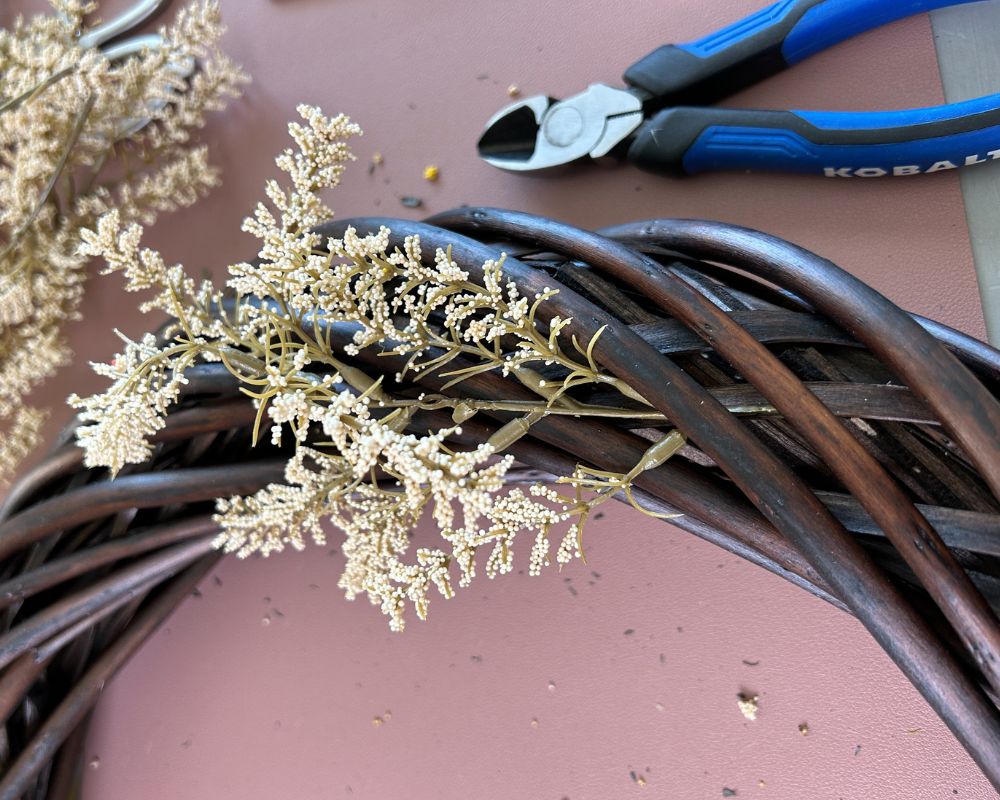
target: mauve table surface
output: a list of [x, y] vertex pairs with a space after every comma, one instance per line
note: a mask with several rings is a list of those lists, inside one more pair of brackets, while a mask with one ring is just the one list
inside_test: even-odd
[[[429, 621], [392, 635], [376, 607], [346, 603], [336, 585], [342, 566], [338, 543], [263, 560], [227, 560], [110, 684], [93, 719], [84, 796], [87, 800], [410, 798], [713, 798], [733, 789], [739, 798], [989, 798], [997, 795], [923, 701], [855, 620], [764, 572], [669, 526], [615, 504], [587, 530], [588, 561], [532, 578], [516, 573], [491, 582], [482, 577], [451, 601], [433, 600]], [[239, 222], [261, 193], [298, 102], [352, 115], [367, 131], [357, 143], [359, 161], [330, 202], [341, 216], [380, 214], [411, 218], [466, 203], [513, 207], [592, 227], [651, 217], [709, 217], [767, 230], [828, 256], [904, 306], [982, 337], [983, 327], [957, 177], [953, 172], [899, 180], [852, 181], [796, 176], [718, 174], [680, 180], [645, 175], [631, 168], [572, 170], [552, 177], [500, 173], [475, 158], [474, 144], [484, 121], [508, 100], [507, 86], [564, 97], [593, 81], [615, 82], [627, 65], [659, 44], [696, 37], [757, 8], [760, 0], [637, 0], [626, 5], [574, 0], [473, 3], [454, 0], [221, 0], [230, 31], [224, 45], [255, 78], [245, 97], [214, 118], [205, 134], [225, 184], [195, 208], [165, 218], [146, 238], [170, 260], [222, 275], [225, 264], [254, 255], [254, 240], [239, 231]], [[730, 101], [740, 106], [847, 109], [903, 108], [943, 102], [929, 23], [922, 15], [856, 38]], [[44, 392], [50, 402], [101, 386], [86, 364], [116, 352], [113, 326], [135, 335], [148, 326], [113, 276], [90, 282], [84, 321], [71, 327], [78, 357]], [[735, 703], [739, 691], [760, 695], [760, 718], [745, 721]], [[437, 184], [424, 182], [421, 171], [432, 162], [441, 168]], [[12, 11], [41, 9], [42, 0], [12, 0]], [[403, 195], [422, 197], [423, 210], [402, 208]], [[386, 160], [371, 175], [366, 167], [377, 150]], [[104, 2], [106, 16], [126, 2]]]

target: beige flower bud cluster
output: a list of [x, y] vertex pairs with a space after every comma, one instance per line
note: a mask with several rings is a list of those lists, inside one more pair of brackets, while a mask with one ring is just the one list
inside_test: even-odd
[[[114, 208], [123, 223], [153, 224], [158, 214], [192, 204], [219, 181], [216, 170], [209, 166], [206, 147], [190, 145], [191, 133], [204, 125], [206, 112], [222, 109], [228, 97], [237, 96], [246, 77], [216, 46], [223, 31], [217, 1], [201, 0], [179, 11], [171, 25], [161, 31], [161, 45], [112, 60], [83, 38], [87, 17], [97, 11], [97, 4], [80, 0], [52, 0], [54, 14], [16, 21], [11, 30], [0, 30], [0, 201], [0, 443], [0, 481], [37, 442], [41, 412], [24, 406], [24, 397], [69, 359], [68, 345], [61, 331], [65, 322], [77, 317], [89, 254], [79, 249], [80, 231]], [[196, 65], [193, 75], [185, 80], [178, 65]]]
[[[147, 309], [161, 309], [174, 318], [175, 337], [158, 345], [151, 337], [131, 343], [112, 365], [100, 369], [113, 383], [103, 395], [71, 399], [85, 423], [77, 434], [88, 464], [117, 470], [150, 455], [149, 436], [163, 425], [168, 406], [177, 399], [185, 369], [198, 360], [222, 362], [258, 407], [255, 436], [294, 448], [282, 483], [218, 504], [219, 548], [244, 556], [325, 543], [329, 525], [342, 531], [346, 567], [339, 583], [349, 600], [364, 594], [389, 617], [391, 629], [402, 630], [407, 606], [424, 619], [431, 588], [446, 598], [475, 578], [478, 560], [489, 578], [512, 571], [517, 538], [532, 539], [528, 572], [537, 574], [550, 563], [550, 532], [562, 531], [554, 560], [561, 565], [581, 555], [582, 524], [593, 505], [627, 489], [620, 476], [589, 471], [565, 477], [576, 493], [569, 498], [542, 484], [523, 489], [504, 485], [514, 457], [502, 452], [547, 414], [623, 415], [626, 409], [582, 404], [567, 393], [585, 381], [617, 386], [592, 359], [593, 340], [586, 348], [571, 336], [571, 319], [550, 319], [544, 329], [534, 319], [553, 289], [525, 298], [503, 272], [503, 259], [486, 263], [481, 286], [443, 250], [425, 256], [416, 236], [391, 251], [387, 228], [363, 236], [349, 228], [341, 239], [323, 240], [313, 228], [330, 215], [318, 192], [336, 185], [351, 154], [347, 141], [361, 131], [345, 117], [326, 118], [316, 107], [300, 106], [302, 121], [288, 127], [296, 146], [276, 159], [291, 186], [270, 182], [265, 189], [271, 204], [259, 204], [243, 227], [261, 241], [258, 262], [230, 266], [229, 289], [238, 299], [228, 302], [208, 284], [197, 285], [179, 266], [170, 268], [159, 254], [140, 246], [141, 228], [112, 211], [84, 236], [86, 253], [103, 256], [109, 270], [123, 273], [129, 290], [154, 292]], [[485, 401], [461, 395], [465, 377], [490, 370], [512, 374], [537, 393], [537, 401]], [[488, 440], [473, 447], [459, 445], [463, 423], [484, 410], [508, 415]], [[366, 372], [357, 356], [369, 348], [409, 359], [394, 381]], [[454, 388], [448, 395], [419, 393], [414, 380], [432, 373], [447, 377]], [[414, 422], [414, 414], [450, 409], [453, 424], [431, 430]], [[440, 539], [422, 546], [411, 541], [413, 529], [425, 515], [435, 522]], [[565, 378], [547, 383], [532, 369], [539, 364], [559, 367]], [[575, 353], [562, 346], [568, 333]]]

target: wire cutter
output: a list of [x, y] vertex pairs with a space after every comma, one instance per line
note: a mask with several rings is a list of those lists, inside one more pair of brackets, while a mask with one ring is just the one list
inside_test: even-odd
[[913, 14], [977, 0], [781, 0], [699, 40], [686, 44], [661, 46], [625, 70], [623, 89], [598, 83], [563, 101], [539, 94], [501, 109], [488, 123], [478, 143], [478, 152], [488, 163], [507, 170], [525, 171], [554, 167], [586, 158], [620, 157], [650, 171], [683, 174], [715, 170], [761, 169], [823, 174], [832, 177], [872, 177], [928, 173], [1000, 159], [1000, 94], [942, 106], [906, 110], [863, 112], [752, 110], [707, 107], [715, 102], [854, 35]]

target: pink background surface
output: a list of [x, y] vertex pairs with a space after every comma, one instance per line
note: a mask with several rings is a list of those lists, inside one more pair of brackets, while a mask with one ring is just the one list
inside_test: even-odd
[[[375, 607], [346, 603], [336, 587], [342, 559], [319, 548], [267, 560], [227, 561], [109, 686], [93, 721], [85, 795], [90, 800], [238, 798], [497, 798], [720, 797], [724, 786], [757, 798], [984, 798], [997, 796], [927, 706], [854, 620], [760, 570], [668, 526], [615, 506], [588, 529], [589, 565], [477, 583], [450, 602], [434, 601], [429, 622], [392, 635]], [[349, 113], [366, 128], [357, 164], [332, 202], [342, 217], [375, 213], [412, 217], [466, 203], [515, 207], [591, 226], [657, 216], [710, 217], [766, 229], [830, 257], [905, 306], [981, 336], [984, 332], [956, 174], [870, 182], [723, 173], [676, 181], [628, 169], [582, 169], [557, 176], [529, 177], [500, 173], [476, 159], [473, 146], [484, 121], [506, 101], [507, 84], [559, 97], [596, 80], [614, 82], [628, 64], [662, 42], [691, 39], [758, 8], [760, 0], [636, 0], [625, 7], [586, 0], [508, 0], [500, 4], [424, 0], [221, 0], [230, 28], [225, 47], [250, 70], [256, 83], [205, 133], [226, 184], [198, 207], [165, 219], [147, 238], [171, 260], [214, 270], [254, 252], [238, 222], [259, 196], [298, 101]], [[731, 100], [733, 105], [803, 108], [901, 108], [942, 102], [929, 22], [923, 15], [859, 37]], [[115, 352], [112, 325], [134, 334], [147, 329], [113, 277], [92, 282], [83, 323], [72, 326], [79, 359], [45, 393], [52, 402], [99, 386], [85, 362]], [[759, 721], [744, 721], [735, 704], [740, 690], [761, 695]], [[442, 169], [437, 185], [421, 180], [422, 168], [432, 162]], [[401, 208], [400, 195], [422, 196], [422, 211]], [[384, 153], [385, 166], [367, 175], [372, 152]], [[14, 9], [38, 8], [40, 0], [13, 0]]]

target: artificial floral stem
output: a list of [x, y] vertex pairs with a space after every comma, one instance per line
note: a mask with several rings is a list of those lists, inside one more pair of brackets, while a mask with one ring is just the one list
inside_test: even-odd
[[35, 220], [44, 207], [56, 185], [70, 157], [72, 150], [82, 133], [83, 128], [96, 100], [96, 94], [90, 94], [75, 118], [74, 124], [55, 168], [34, 207], [22, 224], [11, 236], [8, 242], [0, 252], [0, 260], [4, 259], [13, 249]]

